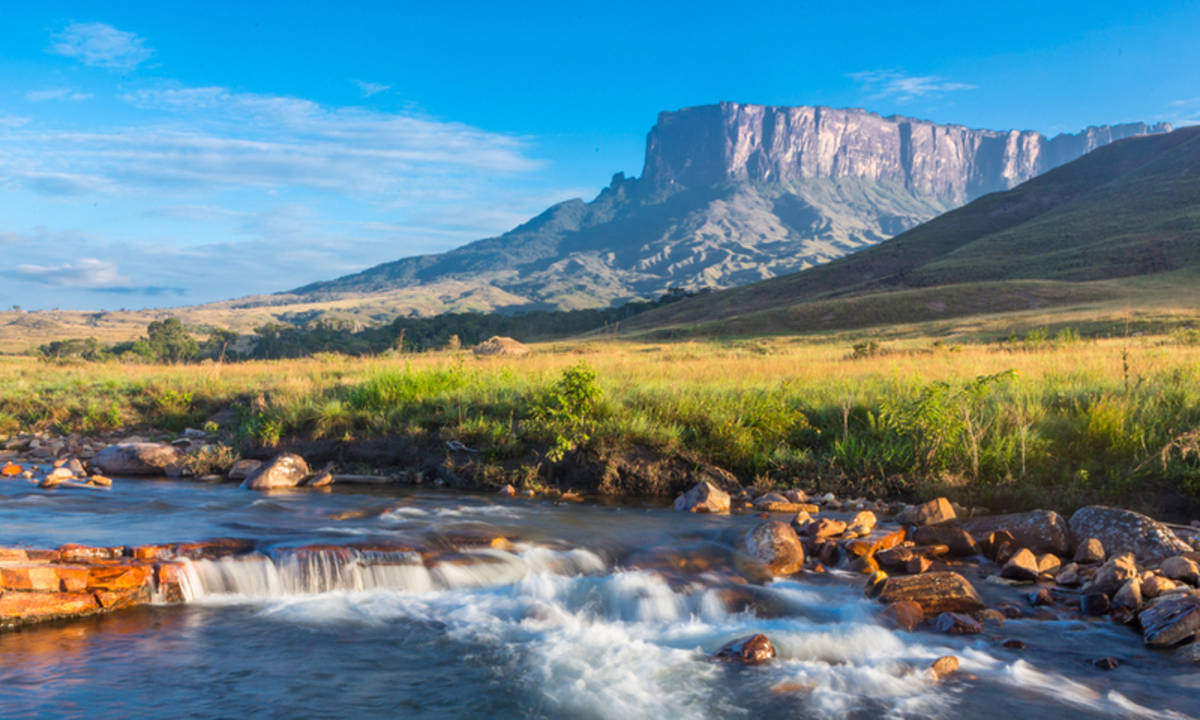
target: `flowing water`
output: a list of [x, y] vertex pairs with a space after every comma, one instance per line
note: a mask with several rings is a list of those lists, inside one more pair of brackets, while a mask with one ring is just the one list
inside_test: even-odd
[[[1195, 717], [1200, 714], [1200, 673], [1165, 654], [1145, 650], [1133, 630], [1105, 622], [1017, 620], [974, 637], [891, 632], [873, 620], [878, 605], [861, 597], [862, 578], [836, 573], [755, 585], [739, 580], [748, 565], [734, 548], [754, 517], [704, 517], [637, 505], [553, 504], [429, 490], [338, 489], [334, 493], [254, 494], [231, 487], [127, 479], [108, 492], [71, 490], [48, 493], [16, 481], [0, 483], [0, 543], [51, 547], [66, 542], [133, 544], [225, 537], [254, 538], [261, 551], [248, 556], [191, 562], [186, 571], [186, 604], [135, 609], [97, 618], [0, 634], [0, 718], [289, 718], [462, 717], [683, 718], [767, 716], [787, 718]], [[727, 666], [707, 659], [725, 641], [757, 632], [767, 633], [778, 649], [777, 661], [762, 667]], [[926, 668], [946, 653], [961, 659], [960, 674], [950, 681], [934, 682]], [[1122, 667], [1105, 673], [1089, 661], [1115, 655]], [[513, 539], [498, 547], [461, 542], [498, 535]], [[425, 561], [404, 547], [443, 548]], [[1025, 651], [1005, 650], [1000, 642], [1014, 638], [1026, 642]]]

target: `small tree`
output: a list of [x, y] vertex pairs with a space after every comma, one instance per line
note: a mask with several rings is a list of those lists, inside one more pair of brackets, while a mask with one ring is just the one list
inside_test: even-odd
[[164, 320], [151, 322], [147, 328], [147, 342], [156, 359], [162, 362], [178, 363], [192, 359], [198, 354], [198, 345], [196, 341], [187, 331], [180, 320], [176, 318], [168, 318]]

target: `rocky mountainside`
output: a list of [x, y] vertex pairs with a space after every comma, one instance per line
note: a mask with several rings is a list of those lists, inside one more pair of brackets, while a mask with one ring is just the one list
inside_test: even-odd
[[309, 299], [422, 288], [437, 301], [422, 303], [422, 310], [463, 306], [475, 296], [477, 309], [574, 308], [602, 306], [665, 292], [669, 288], [726, 288], [799, 271], [878, 243], [982, 195], [1010, 188], [1114, 140], [1169, 131], [1170, 126], [1139, 123], [1089, 128], [1079, 133], [1048, 138], [1036, 132], [977, 130], [896, 116], [884, 117], [863, 110], [816, 107], [777, 107], [723, 103], [662, 113], [648, 137], [643, 175], [635, 179], [620, 174], [591, 202], [575, 199], [556, 205], [512, 231], [441, 254], [407, 258], [291, 292]]

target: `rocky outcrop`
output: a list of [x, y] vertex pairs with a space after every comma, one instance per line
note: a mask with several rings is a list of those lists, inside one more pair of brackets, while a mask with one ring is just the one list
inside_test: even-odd
[[169, 466], [178, 465], [186, 455], [173, 445], [163, 443], [135, 442], [108, 446], [96, 454], [91, 461], [92, 465], [106, 475], [164, 476]]
[[1087, 506], [1076, 511], [1070, 518], [1070, 531], [1074, 538], [1097, 538], [1109, 555], [1132, 553], [1141, 561], [1158, 560], [1191, 551], [1191, 547], [1178, 538], [1168, 527], [1149, 517], [1132, 511], [1102, 506]]

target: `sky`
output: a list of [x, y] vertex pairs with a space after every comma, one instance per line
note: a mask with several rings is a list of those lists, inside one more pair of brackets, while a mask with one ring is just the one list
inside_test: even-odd
[[285, 290], [410, 255], [437, 252], [507, 230], [563, 199], [594, 196], [617, 171], [640, 176], [645, 137], [660, 111], [718, 102], [855, 107], [983, 128], [1071, 132], [1096, 124], [1164, 120], [1180, 125], [1200, 121], [1200, 3], [900, 3], [712, 2], [500, 3], [358, 2], [172, 3], [107, 1], [72, 3], [5, 3], [0, 35], [0, 308], [131, 309], [184, 305]]

